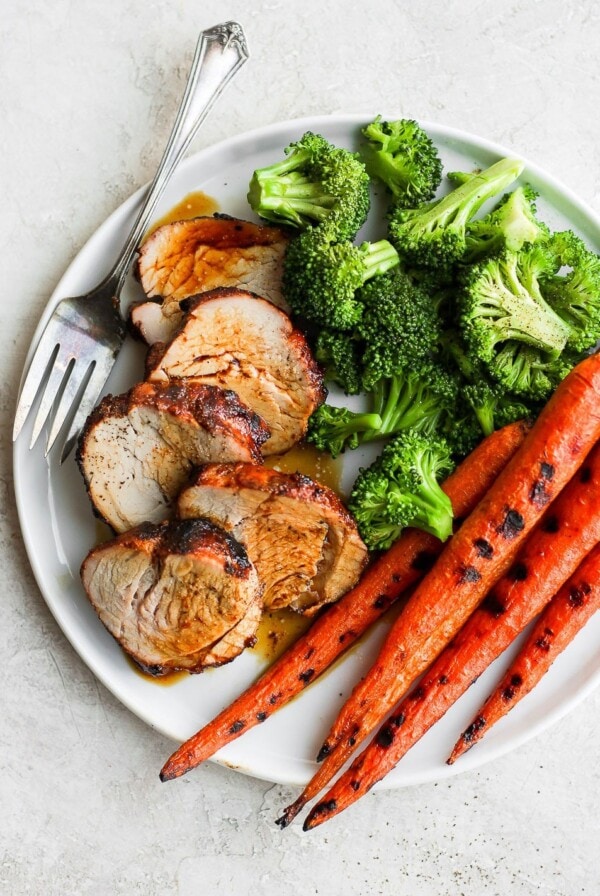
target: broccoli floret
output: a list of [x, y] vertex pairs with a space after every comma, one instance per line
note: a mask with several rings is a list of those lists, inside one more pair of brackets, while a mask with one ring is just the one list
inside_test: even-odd
[[416, 121], [404, 119], [392, 121], [383, 121], [380, 115], [375, 120], [361, 130], [368, 142], [362, 151], [368, 173], [383, 182], [392, 193], [397, 204], [403, 207], [411, 207], [432, 199], [441, 182], [442, 166], [437, 150], [429, 137]]
[[549, 233], [547, 226], [537, 220], [535, 201], [538, 194], [528, 185], [522, 185], [504, 196], [495, 209], [481, 219], [471, 221], [467, 227], [466, 250], [462, 260], [470, 263], [486, 255], [496, 254], [506, 249], [518, 251], [527, 243], [532, 243], [548, 237]]
[[[461, 327], [471, 355], [485, 363], [492, 374], [514, 392], [539, 399], [550, 390], [552, 377], [547, 376], [551, 366], [560, 356], [571, 334], [571, 327], [563, 321], [542, 297], [539, 280], [553, 269], [554, 261], [544, 245], [538, 243], [527, 247], [520, 252], [507, 252], [474, 265], [465, 279], [461, 300]], [[523, 367], [531, 363], [537, 371], [526, 388], [527, 376]], [[513, 374], [509, 370], [512, 358], [517, 367]], [[519, 346], [529, 348], [528, 352], [519, 352]]]
[[364, 242], [358, 247], [349, 241], [331, 243], [326, 230], [315, 228], [303, 232], [292, 240], [286, 249], [282, 282], [284, 294], [293, 312], [311, 322], [330, 328], [341, 330], [351, 330], [359, 321], [362, 315], [363, 305], [356, 295], [358, 289], [372, 277], [382, 274], [399, 263], [397, 252], [388, 241]]
[[456, 407], [455, 413], [452, 417], [448, 417], [441, 433], [449, 445], [454, 460], [459, 461], [464, 459], [476, 446], [482, 440], [482, 430], [480, 424], [468, 403], [464, 402]]
[[423, 432], [434, 433], [452, 410], [457, 397], [457, 381], [437, 360], [441, 329], [440, 319], [434, 304], [426, 293], [399, 268], [366, 284], [359, 293], [364, 310], [357, 328], [364, 346], [362, 358], [364, 391], [371, 395], [373, 412], [379, 414], [382, 420], [381, 430], [364, 433], [361, 442], [392, 435], [409, 428], [415, 428]]
[[491, 434], [495, 430], [515, 421], [529, 418], [533, 416], [532, 408], [517, 398], [510, 395], [500, 384], [483, 381], [476, 384], [466, 384], [460, 392], [470, 405], [481, 429], [481, 433], [486, 436]]
[[361, 536], [371, 550], [383, 550], [389, 548], [406, 526], [417, 527], [446, 541], [452, 531], [453, 510], [450, 500], [440, 487], [439, 480], [452, 471], [453, 465], [449, 447], [444, 439], [427, 437], [413, 431], [406, 431], [387, 444], [379, 458], [368, 468], [360, 471], [351, 494], [349, 506], [356, 520]]
[[[461, 405], [463, 418], [451, 427], [452, 433], [447, 436], [453, 445], [458, 439], [461, 447], [467, 446], [466, 454], [483, 435], [487, 436], [497, 429], [514, 421], [534, 417], [539, 409], [534, 402], [527, 403], [511, 394], [504, 386], [489, 377], [483, 364], [478, 360], [468, 355], [457, 332], [449, 330], [443, 334], [442, 343], [445, 356], [459, 371], [462, 381], [459, 387], [459, 396], [465, 399], [470, 413]], [[473, 441], [473, 427], [476, 437]], [[463, 453], [461, 448], [456, 454]]]
[[541, 281], [541, 289], [544, 297], [563, 321], [570, 326], [568, 345], [576, 351], [584, 351], [594, 346], [600, 338], [600, 257], [588, 249], [580, 238], [570, 230], [552, 235], [551, 246], [558, 260], [557, 265], [564, 269]]
[[326, 451], [334, 458], [346, 450], [357, 448], [363, 436], [367, 433], [380, 431], [382, 423], [380, 415], [373, 413], [361, 413], [353, 412], [346, 408], [323, 404], [312, 414], [309, 420], [307, 435], [307, 441], [315, 445], [318, 450]]
[[392, 376], [380, 378], [370, 386], [373, 403], [373, 411], [381, 417], [382, 423], [380, 431], [366, 433], [362, 441], [369, 441], [409, 429], [413, 429], [427, 435], [431, 435], [442, 430], [454, 411], [457, 397], [457, 380], [440, 365], [434, 362], [421, 362], [420, 366], [413, 370], [407, 369]]
[[314, 412], [309, 421], [307, 439], [321, 450], [328, 451], [334, 458], [343, 451], [357, 448], [362, 444], [391, 437], [408, 430], [429, 436], [450, 427], [457, 397], [457, 382], [446, 370], [432, 362], [428, 364], [422, 362], [417, 371], [409, 371], [381, 379], [371, 384], [368, 394], [372, 405], [369, 412], [361, 413], [324, 404]]
[[434, 304], [426, 292], [415, 284], [407, 274], [398, 267], [383, 276], [372, 279], [357, 293], [364, 310], [357, 329], [364, 344], [362, 363], [364, 371], [363, 381], [367, 391], [379, 378], [392, 376], [400, 369], [417, 369], [436, 352], [441, 330], [441, 324]]
[[286, 157], [281, 161], [255, 171], [250, 183], [248, 202], [255, 212], [268, 221], [301, 229], [326, 223], [333, 239], [353, 239], [366, 219], [370, 204], [369, 179], [365, 166], [357, 154], [331, 144], [322, 136], [307, 131], [301, 139], [286, 148]]
[[408, 430], [412, 430], [428, 436], [444, 429], [449, 429], [457, 395], [456, 384], [450, 375], [441, 367], [431, 364], [427, 369], [423, 366], [418, 373], [409, 373], [381, 379], [372, 385], [369, 395], [372, 405], [370, 412], [362, 413], [325, 404], [315, 411], [309, 421], [307, 439], [321, 450], [328, 451], [334, 458], [343, 451], [357, 448], [362, 444], [391, 437]]
[[360, 393], [362, 388], [362, 371], [361, 364], [362, 346], [353, 336], [348, 333], [325, 329], [321, 329], [314, 340], [314, 353], [316, 359], [323, 369], [325, 382], [333, 382], [341, 386], [346, 394], [351, 395]]
[[452, 412], [457, 393], [456, 379], [436, 360], [441, 332], [440, 322], [435, 306], [426, 293], [414, 284], [408, 276], [398, 268], [384, 276], [372, 280], [359, 291], [364, 310], [358, 329], [364, 348], [362, 357], [364, 390], [372, 396], [372, 410], [383, 418], [380, 432], [372, 431], [364, 434], [361, 441], [368, 441], [397, 433], [413, 427], [423, 432], [435, 432], [447, 414]]
[[491, 374], [509, 390], [529, 401], [537, 402], [545, 400], [572, 368], [581, 360], [581, 356], [565, 350], [556, 358], [546, 357], [537, 349], [519, 342], [508, 341], [496, 354], [490, 367]]
[[475, 175], [443, 197], [425, 205], [412, 209], [396, 208], [391, 215], [389, 227], [390, 239], [400, 254], [414, 264], [437, 268], [447, 268], [459, 260], [466, 252], [466, 229], [469, 222], [484, 202], [507, 188], [519, 176], [524, 166], [520, 160], [504, 159]]

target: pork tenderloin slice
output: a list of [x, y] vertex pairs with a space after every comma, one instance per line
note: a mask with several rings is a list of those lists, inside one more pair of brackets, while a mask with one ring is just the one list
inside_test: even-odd
[[288, 606], [305, 614], [313, 614], [324, 604], [337, 600], [357, 582], [367, 560], [367, 550], [359, 535], [354, 521], [338, 497], [329, 489], [301, 474], [288, 474], [243, 463], [209, 464], [202, 467], [180, 494], [177, 503], [177, 514], [184, 519], [204, 517], [223, 527], [244, 545], [264, 587], [263, 601], [266, 608], [275, 609]]
[[166, 341], [174, 335], [182, 319], [180, 300], [219, 287], [236, 286], [258, 294], [284, 310], [288, 308], [280, 288], [284, 255], [289, 237], [277, 227], [257, 224], [223, 215], [215, 215], [165, 224], [157, 229], [141, 246], [134, 271], [150, 301], [138, 303], [129, 309], [130, 322], [134, 332], [149, 344]]
[[188, 379], [234, 390], [265, 422], [272, 436], [262, 446], [263, 455], [282, 453], [298, 442], [305, 434], [309, 416], [323, 401], [326, 395], [322, 373], [311, 353], [305, 338], [292, 324], [288, 316], [266, 300], [240, 289], [221, 289], [185, 300], [186, 315], [179, 331], [169, 343], [152, 347], [148, 355], [146, 373], [147, 379], [153, 382]]
[[229, 631], [208, 648], [205, 648], [196, 655], [195, 660], [203, 669], [220, 666], [232, 661], [245, 649], [254, 646], [257, 640], [256, 634], [263, 614], [263, 604], [261, 593], [257, 592], [255, 600], [251, 603], [242, 619]]
[[123, 532], [143, 522], [158, 522], [169, 515], [172, 502], [194, 467], [211, 460], [241, 460], [253, 463], [262, 462], [260, 447], [268, 436], [268, 431], [262, 421], [240, 401], [235, 393], [193, 381], [171, 383], [139, 383], [124, 395], [105, 397], [87, 420], [79, 443], [77, 461], [95, 512], [116, 532]]
[[262, 589], [255, 570], [242, 547], [229, 535], [207, 520], [178, 520], [152, 524], [146, 523], [94, 548], [82, 562], [81, 577], [86, 594], [105, 627], [131, 657], [148, 672], [159, 676], [175, 670], [201, 671], [209, 665], [217, 665], [233, 659], [253, 637], [258, 623]]

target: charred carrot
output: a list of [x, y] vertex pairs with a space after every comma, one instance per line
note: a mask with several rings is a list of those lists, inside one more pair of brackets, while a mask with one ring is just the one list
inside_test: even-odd
[[549, 603], [539, 617], [515, 660], [473, 721], [456, 744], [448, 761], [450, 765], [473, 745], [501, 718], [532, 690], [545, 674], [559, 654], [570, 644], [589, 619], [600, 607], [600, 544], [593, 549], [574, 574]]
[[[442, 549], [442, 542], [421, 530], [411, 529], [405, 531], [398, 541], [366, 570], [359, 583], [338, 602], [326, 610], [298, 640], [252, 685], [208, 724], [180, 747], [166, 763], [161, 772], [161, 780], [168, 780], [186, 773], [243, 733], [266, 719], [313, 681], [360, 636], [412, 585], [421, 577]], [[479, 501], [523, 441], [530, 427], [524, 423], [515, 423], [498, 430], [482, 441], [448, 478], [442, 486], [450, 498], [457, 518], [466, 516]]]
[[[418, 684], [399, 704], [368, 746], [355, 760], [308, 816], [304, 829], [314, 827], [346, 808], [367, 792], [392, 769], [409, 750], [508, 646], [561, 588], [600, 541], [600, 446], [596, 446], [586, 460], [579, 473], [569, 482], [521, 548], [513, 564], [430, 667]], [[481, 717], [488, 719], [485, 710]]]
[[355, 688], [337, 718], [324, 743], [318, 758], [325, 761], [293, 806], [288, 808], [279, 822], [284, 825], [333, 778], [361, 741], [371, 733], [458, 631], [474, 609], [509, 566], [518, 548], [550, 503], [574, 474], [600, 436], [600, 356], [594, 355], [585, 359], [563, 380], [543, 410], [523, 443], [482, 500], [445, 547], [438, 561], [417, 587], [390, 631], [371, 670]]

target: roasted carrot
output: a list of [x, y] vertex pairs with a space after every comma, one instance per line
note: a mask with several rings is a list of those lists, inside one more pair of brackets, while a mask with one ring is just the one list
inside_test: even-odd
[[581, 564], [575, 573], [548, 604], [535, 623], [519, 653], [490, 697], [456, 744], [448, 761], [450, 765], [473, 745], [501, 718], [532, 690], [545, 674], [556, 658], [572, 641], [588, 620], [600, 607], [600, 545], [597, 545]]
[[[298, 640], [252, 685], [208, 724], [180, 747], [166, 763], [161, 772], [161, 780], [168, 780], [186, 773], [243, 733], [266, 719], [313, 681], [360, 636], [412, 585], [421, 577], [442, 549], [442, 543], [433, 536], [420, 530], [408, 529], [386, 553], [377, 558], [365, 572], [359, 583], [338, 602], [326, 610]], [[456, 518], [465, 517], [481, 499], [497, 476], [522, 443], [530, 427], [524, 423], [515, 423], [502, 428], [482, 441], [441, 486], [451, 498]]]
[[355, 760], [308, 816], [304, 829], [314, 827], [346, 808], [367, 792], [393, 768], [406, 753], [455, 702], [554, 596], [600, 541], [600, 446], [596, 446], [586, 460], [579, 473], [569, 482], [519, 551], [513, 564], [429, 668], [416, 687], [399, 704], [364, 751]]
[[474, 609], [509, 566], [518, 548], [550, 503], [574, 474], [600, 436], [600, 356], [594, 355], [585, 359], [561, 382], [521, 446], [482, 500], [445, 547], [438, 561], [416, 588], [391, 629], [371, 670], [355, 688], [338, 716], [319, 753], [324, 762], [295, 803], [285, 811], [279, 822], [284, 825], [333, 778], [355, 749], [379, 724], [458, 631]]

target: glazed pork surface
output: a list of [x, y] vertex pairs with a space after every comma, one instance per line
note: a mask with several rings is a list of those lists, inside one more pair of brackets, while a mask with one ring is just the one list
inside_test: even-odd
[[288, 607], [311, 615], [324, 604], [337, 600], [355, 584], [366, 563], [367, 551], [353, 520], [338, 497], [329, 489], [298, 473], [291, 474], [244, 463], [206, 464], [195, 475], [191, 483], [182, 490], [177, 503], [177, 514], [183, 518], [207, 518], [230, 532], [245, 548], [264, 587], [264, 606], [273, 609]]
[[180, 329], [172, 340], [165, 345], [155, 345], [148, 354], [146, 375], [149, 381], [157, 383], [188, 379], [232, 390], [263, 419], [271, 434], [262, 447], [263, 455], [285, 452], [304, 437], [309, 417], [325, 398], [322, 372], [315, 361], [303, 334], [293, 326], [288, 316], [269, 302], [245, 290], [230, 288], [205, 293], [185, 301], [186, 314]]
[[148, 300], [135, 304], [130, 310], [130, 322], [135, 333], [149, 344], [170, 339], [179, 327], [182, 316], [179, 301], [188, 297], [220, 287], [236, 286], [258, 294], [283, 309], [288, 308], [281, 292], [281, 278], [284, 253], [288, 242], [288, 236], [279, 228], [250, 222], [223, 215], [216, 215], [166, 224], [155, 230], [140, 248], [135, 271]]

